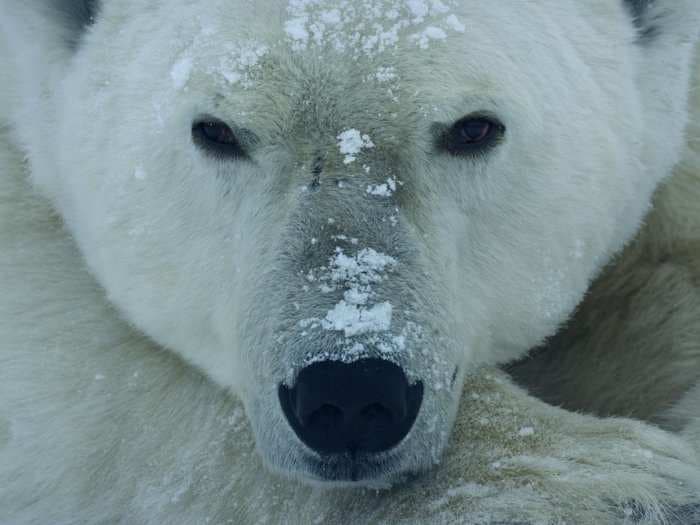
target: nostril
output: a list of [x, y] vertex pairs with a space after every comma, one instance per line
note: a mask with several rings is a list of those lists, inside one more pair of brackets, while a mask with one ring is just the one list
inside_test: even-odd
[[392, 412], [380, 404], [374, 403], [367, 406], [361, 410], [360, 414], [363, 420], [370, 423], [390, 423], [394, 421], [394, 416]]
[[343, 411], [339, 408], [330, 404], [323, 404], [321, 407], [311, 413], [302, 423], [304, 426], [328, 432], [329, 431], [339, 428], [343, 422]]

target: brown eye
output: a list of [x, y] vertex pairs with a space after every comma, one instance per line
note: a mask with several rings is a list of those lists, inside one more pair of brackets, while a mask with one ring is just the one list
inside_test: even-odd
[[245, 157], [245, 153], [232, 129], [228, 125], [221, 121], [214, 119], [209, 119], [200, 121], [194, 123], [192, 127], [192, 134], [194, 143], [208, 153], [221, 158], [238, 158]]
[[481, 115], [470, 115], [459, 120], [443, 132], [439, 141], [440, 148], [456, 156], [473, 156], [487, 151], [498, 143], [505, 133], [505, 126], [495, 118]]
[[467, 120], [462, 123], [459, 128], [462, 139], [465, 143], [472, 143], [472, 144], [481, 142], [488, 137], [492, 130], [493, 124], [489, 121], [485, 119], [476, 119], [472, 120]]

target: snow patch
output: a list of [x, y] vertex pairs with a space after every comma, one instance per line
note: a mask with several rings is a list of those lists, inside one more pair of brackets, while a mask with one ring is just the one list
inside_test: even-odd
[[375, 185], [369, 185], [366, 190], [368, 194], [376, 196], [385, 197], [391, 197], [396, 190], [397, 186], [397, 182], [395, 178], [391, 177], [386, 180], [386, 183]]
[[179, 91], [185, 87], [190, 78], [193, 67], [193, 61], [191, 57], [185, 56], [177, 61], [173, 66], [170, 72], [171, 79], [172, 79], [174, 88]]
[[466, 28], [462, 22], [458, 18], [458, 17], [453, 14], [447, 16], [445, 20], [446, 24], [452, 29], [457, 32], [464, 33]]
[[[368, 308], [359, 305], [366, 303], [366, 296], [360, 294], [363, 298], [356, 304], [342, 300], [328, 313], [321, 323], [324, 329], [329, 330], [342, 331], [346, 337], [350, 337], [360, 334], [372, 332], [390, 331], [392, 314], [392, 305], [386, 301]], [[352, 292], [346, 292], [347, 299]], [[349, 298], [351, 302], [354, 299]]]
[[428, 26], [422, 31], [411, 36], [416, 41], [418, 45], [422, 49], [428, 49], [431, 40], [443, 40], [447, 39], [447, 33], [441, 28], [433, 26]]
[[517, 434], [521, 437], [528, 437], [534, 435], [535, 431], [533, 427], [529, 426], [524, 426], [526, 427], [522, 427]]
[[376, 80], [380, 83], [386, 83], [397, 79], [398, 75], [396, 72], [396, 68], [392, 66], [387, 66], [385, 67], [379, 67], [374, 75]]
[[[319, 290], [323, 293], [329, 293], [344, 288], [343, 298], [321, 319], [315, 318], [305, 319], [299, 322], [300, 328], [319, 327], [326, 330], [342, 332], [347, 338], [362, 334], [384, 332], [390, 331], [393, 308], [389, 302], [370, 304], [374, 296], [372, 285], [380, 282], [384, 279], [383, 274], [398, 264], [394, 258], [369, 248], [362, 249], [354, 255], [347, 255], [341, 247], [336, 247], [334, 255], [329, 259], [329, 265], [321, 268], [319, 274], [311, 269], [306, 276], [307, 281], [319, 282]], [[397, 344], [405, 344], [403, 339], [398, 339]]]
[[420, 47], [425, 48], [431, 40], [442, 40], [447, 31], [464, 32], [464, 26], [451, 11], [450, 5], [456, 5], [457, 1], [427, 0], [387, 0], [378, 4], [375, 0], [344, 1], [329, 9], [324, 1], [316, 0], [289, 0], [287, 9], [289, 17], [284, 24], [284, 29], [293, 50], [303, 50], [312, 45], [342, 52], [354, 59], [364, 56], [372, 57], [389, 50], [394, 50], [399, 42], [408, 35], [419, 43]]
[[345, 154], [344, 164], [349, 164], [355, 161], [362, 150], [373, 148], [374, 144], [367, 134], [362, 134], [356, 129], [349, 129], [337, 135], [338, 145], [341, 154]]

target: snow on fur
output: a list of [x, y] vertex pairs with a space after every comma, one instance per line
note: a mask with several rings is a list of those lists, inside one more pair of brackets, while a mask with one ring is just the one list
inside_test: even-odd
[[[655, 31], [641, 31], [620, 2], [599, 2], [594, 9], [582, 9], [580, 0], [469, 3], [443, 0], [260, 0], [140, 0], [102, 3], [94, 19], [77, 18], [87, 3], [60, 2], [0, 0], [0, 307], [0, 524], [46, 523], [476, 523], [624, 523], [640, 516], [649, 523], [693, 523], [700, 491], [699, 340], [700, 130], [694, 121], [686, 129], [689, 92], [697, 118], [700, 90], [688, 88], [693, 43], [698, 39], [700, 4], [695, 0], [635, 2], [640, 26], [653, 19]], [[410, 434], [363, 479], [330, 482], [335, 467], [301, 446], [280, 410], [278, 388], [303, 357], [370, 352], [394, 360], [425, 387], [422, 407]], [[439, 133], [474, 111], [502, 120], [507, 131], [494, 147], [464, 159], [440, 149]], [[231, 124], [247, 157], [216, 156], [191, 139], [192, 123], [206, 114]], [[337, 136], [352, 131], [343, 149]], [[554, 345], [540, 345], [559, 329]]]

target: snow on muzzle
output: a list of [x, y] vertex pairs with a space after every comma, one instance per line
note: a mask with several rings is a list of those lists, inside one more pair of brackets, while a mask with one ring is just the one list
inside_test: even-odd
[[309, 270], [305, 277], [318, 294], [335, 297], [336, 302], [327, 309], [324, 316], [302, 319], [296, 327], [312, 341], [331, 336], [335, 341], [335, 351], [316, 353], [297, 373], [293, 384], [279, 384], [278, 394], [284, 416], [299, 439], [312, 450], [320, 454], [348, 454], [353, 458], [356, 454], [385, 452], [395, 447], [406, 437], [416, 421], [423, 399], [423, 382], [414, 380], [411, 385], [403, 369], [392, 357], [405, 349], [410, 323], [396, 334], [394, 305], [379, 289], [387, 285], [399, 262], [395, 258], [370, 248], [360, 248], [351, 245], [345, 248], [337, 247], [326, 263]]

